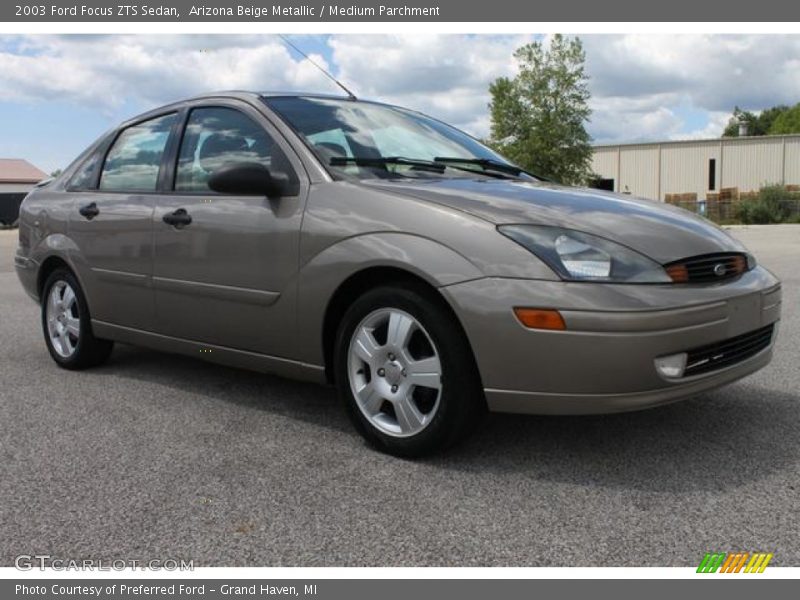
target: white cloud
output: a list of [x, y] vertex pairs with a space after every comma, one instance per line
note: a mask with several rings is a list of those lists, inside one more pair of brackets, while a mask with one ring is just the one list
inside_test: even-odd
[[[770, 35], [632, 35], [610, 36], [592, 35], [584, 38], [594, 106], [598, 109], [592, 120], [591, 130], [597, 138], [617, 139], [637, 139], [711, 137], [719, 136], [734, 105], [757, 111], [780, 103], [793, 104], [800, 100], [800, 36]], [[686, 127], [673, 111], [680, 105], [691, 107], [694, 112], [705, 112], [707, 122], [700, 127]], [[627, 137], [615, 135], [611, 130], [618, 121], [629, 129]], [[631, 130], [629, 126], [638, 122], [638, 127]], [[614, 109], [603, 110], [612, 104]]]
[[[593, 35], [584, 37], [593, 111], [589, 131], [598, 142], [630, 141], [719, 135], [734, 105], [756, 109], [780, 103], [796, 103], [800, 97], [800, 36], [620, 35]], [[533, 37], [451, 36], [407, 36], [336, 36], [329, 41], [334, 50], [334, 58], [342, 77], [364, 94], [418, 108], [482, 136], [488, 132], [487, 105], [489, 101], [488, 84], [497, 77], [514, 75], [516, 66], [512, 56], [513, 50]], [[694, 115], [707, 114], [707, 122], [699, 126], [682, 118], [679, 106], [688, 107]]]
[[488, 36], [422, 35], [409, 34], [393, 36], [359, 36], [345, 35], [332, 37], [329, 41], [340, 78], [362, 95], [414, 108], [451, 123], [476, 135], [485, 136], [489, 131], [487, 109], [489, 101], [488, 85], [497, 77], [514, 75], [516, 67], [512, 54], [517, 47], [532, 40], [534, 36]]
[[601, 143], [622, 143], [634, 141], [661, 139], [678, 136], [683, 122], [673, 110], [664, 106], [643, 101], [629, 103], [620, 98], [600, 98], [593, 102], [593, 114], [589, 129], [595, 139]]
[[[754, 111], [780, 103], [795, 104], [800, 98], [800, 36], [624, 35], [584, 35], [593, 111], [589, 130], [598, 142], [718, 136], [735, 104]], [[106, 112], [129, 104], [147, 107], [213, 89], [300, 90], [338, 92], [334, 85], [308, 61], [300, 60], [275, 36], [200, 36], [178, 35], [150, 36], [72, 36], [13, 36], [13, 44], [0, 45], [0, 101], [45, 102], [55, 99]], [[512, 51], [535, 36], [506, 36], [422, 35], [410, 34], [399, 36], [372, 35], [298, 36], [292, 39], [312, 53], [314, 60], [333, 71], [359, 95], [416, 108], [482, 137], [488, 133], [488, 84], [499, 76], [512, 76], [516, 68]], [[333, 58], [328, 65], [323, 55]]]
[[[115, 108], [129, 102], [151, 106], [214, 89], [304, 90], [338, 93], [338, 89], [312, 64], [295, 56], [276, 36], [26, 36], [20, 45], [22, 54], [0, 51], [0, 101], [46, 102], [55, 98], [102, 110]], [[392, 102], [427, 112], [481, 136], [488, 133], [488, 84], [498, 76], [514, 74], [513, 50], [531, 38], [484, 36], [408, 36], [336, 36], [327, 41], [335, 63], [331, 66], [318, 52], [310, 55], [315, 62], [333, 71], [360, 96]], [[302, 37], [294, 40], [307, 49]]]
[[[32, 36], [25, 39], [23, 54], [0, 53], [0, 101], [45, 101], [56, 98], [103, 109], [118, 106], [129, 100], [147, 104], [159, 104], [201, 92], [223, 89], [278, 89], [282, 90], [313, 89], [330, 90], [331, 84], [322, 73], [307, 61], [294, 58], [286, 47], [275, 37], [227, 36]], [[324, 65], [324, 60], [318, 56], [314, 60]]]
[[718, 137], [726, 126], [731, 116], [729, 112], [719, 112], [710, 112], [708, 116], [708, 121], [704, 126], [685, 132], [674, 134], [667, 136], [670, 139], [678, 140], [697, 139], [708, 139]]

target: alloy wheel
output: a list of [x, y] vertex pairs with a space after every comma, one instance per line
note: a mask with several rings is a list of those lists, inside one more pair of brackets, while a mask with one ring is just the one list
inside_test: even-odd
[[66, 281], [58, 280], [51, 286], [46, 305], [46, 319], [49, 338], [51, 345], [57, 354], [64, 358], [69, 358], [75, 353], [80, 337], [80, 316], [76, 294], [72, 287]]
[[352, 334], [348, 352], [348, 373], [350, 385], [358, 407], [371, 424], [383, 433], [397, 437], [408, 437], [419, 433], [429, 425], [438, 410], [442, 391], [441, 377], [442, 369], [439, 354], [430, 336], [418, 320], [407, 312], [394, 308], [383, 308], [372, 312], [361, 321]]

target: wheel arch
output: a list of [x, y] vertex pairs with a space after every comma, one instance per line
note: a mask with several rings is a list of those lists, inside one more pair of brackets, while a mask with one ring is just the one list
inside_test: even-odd
[[452, 312], [463, 331], [454, 309], [440, 291], [440, 287], [484, 277], [482, 270], [467, 258], [440, 241], [405, 232], [378, 231], [341, 239], [306, 259], [298, 274], [297, 297], [297, 321], [298, 343], [296, 350], [298, 358], [308, 363], [324, 367], [329, 374], [331, 366], [331, 338], [335, 336], [335, 324], [352, 298], [372, 286], [395, 282], [413, 283]]
[[82, 258], [78, 247], [74, 240], [65, 233], [57, 232], [51, 232], [34, 243], [30, 249], [29, 254], [30, 259], [37, 265], [35, 275], [35, 291], [40, 300], [43, 286], [50, 274], [57, 268], [61, 267], [67, 269], [74, 275], [82, 289], [86, 289], [81, 271], [78, 267], [81, 263]]
[[60, 255], [49, 255], [40, 265], [37, 273], [36, 288], [37, 294], [41, 302], [44, 285], [51, 273], [60, 268], [64, 268], [68, 270], [77, 278], [77, 275], [74, 268]]
[[322, 329], [322, 343], [325, 375], [328, 382], [333, 384], [335, 379], [333, 366], [336, 337], [339, 324], [347, 309], [355, 300], [368, 291], [382, 286], [393, 285], [412, 287], [442, 307], [451, 317], [465, 339], [467, 338], [463, 325], [455, 311], [448, 301], [431, 282], [409, 270], [394, 266], [371, 266], [353, 274], [340, 284], [331, 297], [325, 311]]

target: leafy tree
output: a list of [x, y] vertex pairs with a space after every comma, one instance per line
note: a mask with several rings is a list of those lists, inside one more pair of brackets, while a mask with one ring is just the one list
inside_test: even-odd
[[788, 106], [784, 105], [779, 105], [763, 110], [758, 117], [759, 127], [764, 133], [758, 135], [766, 135], [772, 133], [771, 129], [776, 121], [785, 113], [790, 110]]
[[50, 176], [54, 178], [59, 176], [62, 172], [62, 169], [59, 168], [50, 173]]
[[513, 78], [500, 77], [490, 85], [491, 102], [489, 106], [491, 115], [490, 145], [522, 167], [547, 178], [569, 184], [586, 182], [590, 178], [591, 140], [584, 126], [590, 115], [588, 81], [584, 68], [585, 54], [579, 38], [569, 39], [559, 34], [554, 36], [549, 46], [537, 41], [518, 48], [514, 54], [519, 66], [519, 73]]
[[772, 123], [769, 129], [769, 134], [777, 135], [778, 134], [789, 134], [800, 133], [800, 102], [794, 106], [783, 111]]
[[736, 106], [730, 119], [723, 133], [723, 137], [739, 137], [739, 123], [744, 121], [747, 125], [747, 136], [759, 136], [771, 134], [771, 129], [775, 121], [784, 113], [790, 109], [785, 105], [778, 105], [773, 107], [765, 109], [757, 115], [750, 111], [743, 110]]

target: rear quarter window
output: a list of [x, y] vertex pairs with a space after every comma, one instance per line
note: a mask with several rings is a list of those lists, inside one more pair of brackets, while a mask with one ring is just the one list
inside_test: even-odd
[[94, 187], [95, 181], [95, 177], [100, 161], [100, 153], [96, 152], [95, 153], [83, 162], [83, 163], [73, 175], [69, 181], [67, 189], [76, 191], [90, 189]]

